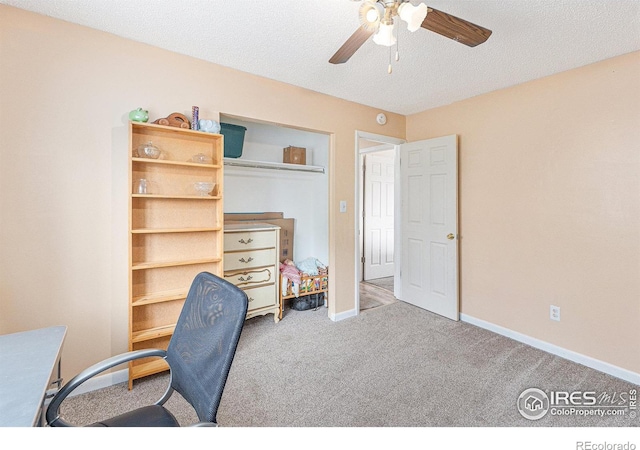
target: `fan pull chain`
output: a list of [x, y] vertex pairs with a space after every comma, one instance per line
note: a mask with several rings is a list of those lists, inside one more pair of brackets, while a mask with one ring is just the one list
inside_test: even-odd
[[389, 58], [388, 73], [391, 74], [392, 72], [392, 62], [391, 64], [392, 56], [391, 58], [392, 52], [391, 47], [389, 47]]

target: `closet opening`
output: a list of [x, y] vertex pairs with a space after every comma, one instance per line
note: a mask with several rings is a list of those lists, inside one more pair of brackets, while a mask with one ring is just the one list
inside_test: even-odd
[[[331, 277], [329, 262], [329, 159], [330, 135], [320, 132], [305, 130], [264, 121], [221, 114], [219, 123], [245, 128], [241, 155], [236, 154], [224, 158], [224, 208], [225, 224], [240, 220], [266, 221], [281, 226], [279, 263], [307, 269], [313, 264], [320, 271], [325, 267]], [[284, 299], [283, 317], [292, 305], [294, 299]], [[327, 293], [323, 291], [321, 297], [322, 304]], [[277, 277], [281, 275], [277, 266]]]

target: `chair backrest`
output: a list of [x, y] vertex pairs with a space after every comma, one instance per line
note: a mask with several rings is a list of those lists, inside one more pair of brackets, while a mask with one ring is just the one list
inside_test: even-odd
[[167, 350], [167, 358], [172, 370], [172, 387], [184, 397], [194, 408], [201, 422], [216, 422], [216, 414], [245, 320], [248, 306], [247, 296], [241, 289], [221, 278], [207, 272], [202, 272], [195, 277], [190, 289]]

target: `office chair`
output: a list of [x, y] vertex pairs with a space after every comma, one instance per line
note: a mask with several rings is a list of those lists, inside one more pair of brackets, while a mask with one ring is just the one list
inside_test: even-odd
[[210, 273], [202, 272], [194, 278], [167, 349], [146, 349], [123, 353], [93, 365], [76, 376], [58, 391], [47, 408], [46, 419], [49, 426], [75, 426], [60, 417], [60, 405], [72, 391], [92, 377], [112, 367], [141, 358], [160, 357], [166, 360], [170, 368], [170, 382], [166, 392], [155, 404], [130, 411], [118, 416], [95, 423], [89, 426], [136, 427], [154, 426], [159, 427], [180, 426], [174, 415], [163, 406], [175, 389], [194, 408], [200, 421], [196, 426], [217, 426], [216, 416], [223, 390], [236, 350], [247, 312], [248, 302], [247, 295], [234, 285]]

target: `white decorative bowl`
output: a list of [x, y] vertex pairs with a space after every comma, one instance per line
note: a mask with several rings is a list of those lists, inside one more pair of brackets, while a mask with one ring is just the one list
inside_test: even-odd
[[160, 155], [160, 149], [151, 142], [148, 142], [139, 146], [137, 149], [137, 156], [143, 158], [158, 159]]
[[202, 196], [206, 196], [211, 195], [212, 192], [215, 187], [216, 183], [210, 182], [199, 181], [194, 183], [195, 190], [197, 191], [198, 195]]

